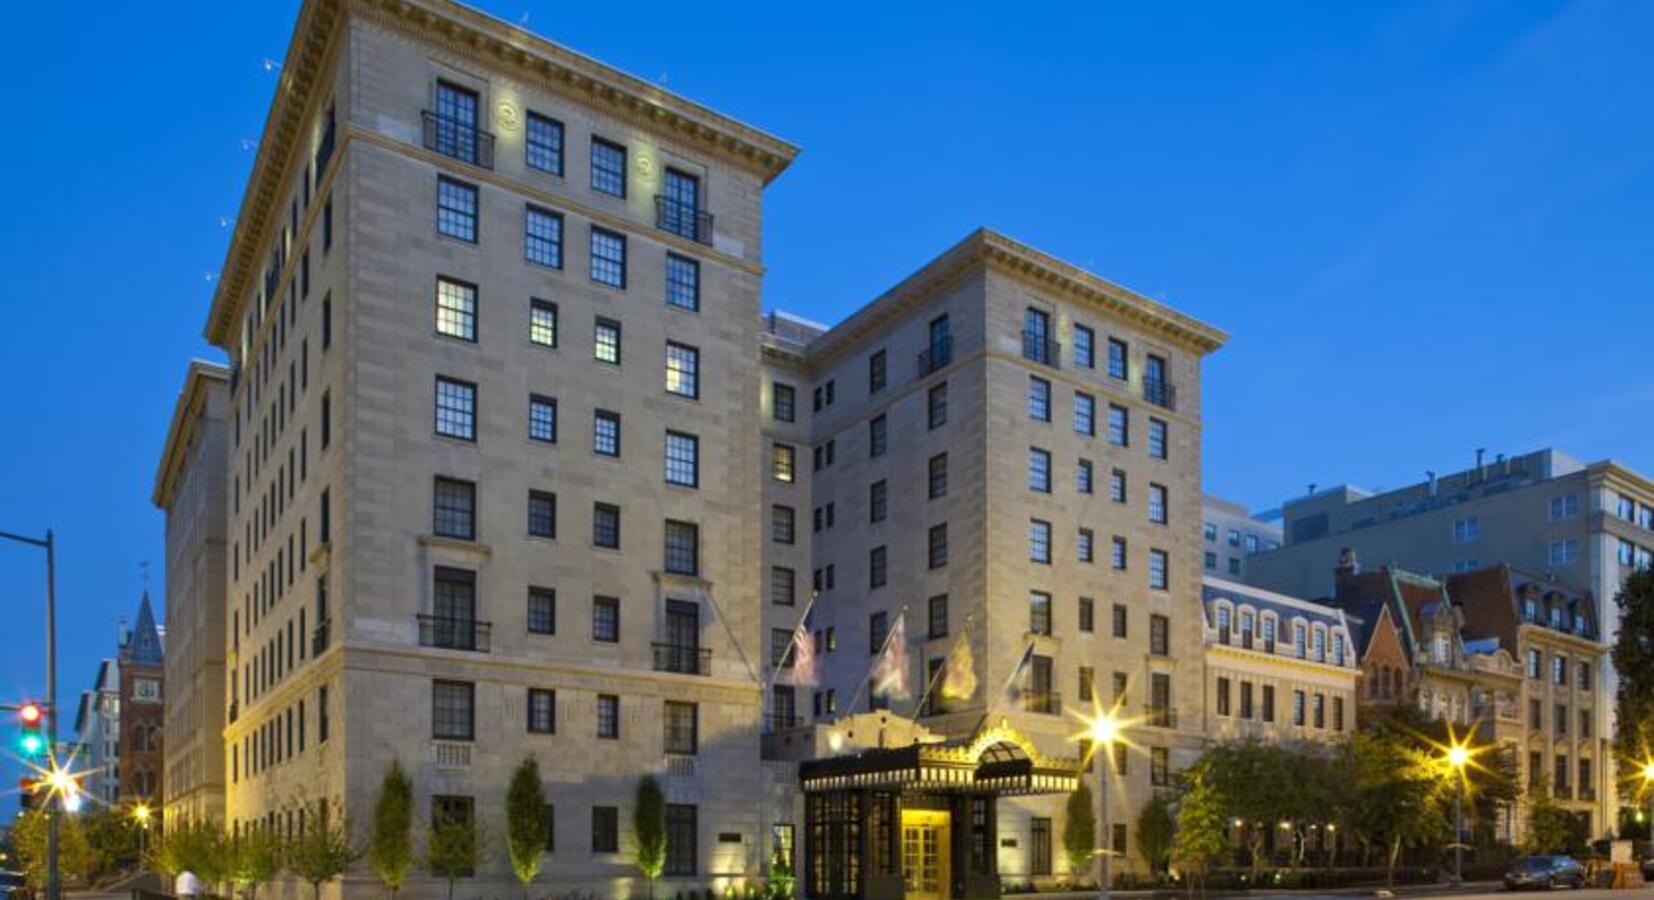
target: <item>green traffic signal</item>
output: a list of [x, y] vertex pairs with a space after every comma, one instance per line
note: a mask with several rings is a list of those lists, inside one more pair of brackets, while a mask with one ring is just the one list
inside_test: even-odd
[[44, 742], [41, 736], [35, 733], [25, 733], [20, 740], [20, 748], [24, 756], [31, 757], [39, 755], [44, 746]]

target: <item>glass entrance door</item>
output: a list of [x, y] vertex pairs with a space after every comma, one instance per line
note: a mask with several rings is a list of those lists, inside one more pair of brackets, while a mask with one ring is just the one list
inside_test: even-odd
[[950, 895], [949, 816], [948, 812], [921, 810], [902, 810], [902, 854], [905, 896], [922, 900], [944, 900]]

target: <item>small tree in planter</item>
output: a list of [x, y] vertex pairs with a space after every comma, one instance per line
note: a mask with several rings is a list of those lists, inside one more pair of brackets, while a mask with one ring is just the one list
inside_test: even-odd
[[1071, 875], [1076, 883], [1089, 871], [1096, 844], [1096, 824], [1093, 796], [1087, 783], [1082, 779], [1067, 798], [1062, 838], [1064, 853], [1067, 858]]
[[545, 816], [545, 797], [537, 762], [532, 756], [522, 762], [513, 773], [507, 796], [507, 849], [513, 871], [523, 888], [523, 899], [528, 899], [527, 886], [535, 880], [542, 867], [543, 855], [546, 849], [548, 827]]
[[1137, 845], [1139, 854], [1153, 876], [1157, 876], [1164, 871], [1169, 863], [1178, 825], [1172, 813], [1170, 802], [1162, 795], [1156, 794], [1147, 801], [1140, 811], [1137, 822]]
[[663, 871], [666, 848], [665, 817], [664, 798], [658, 783], [653, 776], [645, 776], [638, 782], [633, 813], [633, 828], [636, 845], [636, 864], [648, 881], [648, 897], [653, 900], [653, 882]]
[[416, 857], [411, 834], [413, 800], [411, 783], [397, 761], [393, 760], [383, 779], [375, 805], [367, 853], [371, 866], [393, 900], [415, 864]]
[[783, 848], [778, 845], [773, 851], [770, 867], [767, 892], [769, 900], [792, 900], [795, 884], [792, 860]]
[[296, 841], [289, 847], [288, 870], [312, 886], [314, 900], [319, 900], [321, 885], [341, 876], [362, 853], [350, 844], [348, 824], [341, 817], [329, 817], [327, 803], [323, 801], [317, 804], [307, 818], [309, 825]]
[[453, 898], [454, 883], [457, 879], [473, 875], [481, 857], [481, 846], [484, 841], [482, 831], [471, 816], [438, 815], [434, 820], [427, 837], [425, 856], [425, 866], [430, 875], [446, 880], [448, 900]]

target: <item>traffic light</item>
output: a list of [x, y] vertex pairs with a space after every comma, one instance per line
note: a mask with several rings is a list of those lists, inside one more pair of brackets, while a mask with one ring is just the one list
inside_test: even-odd
[[35, 778], [20, 778], [19, 783], [19, 806], [21, 810], [31, 810], [39, 807], [39, 798], [37, 794], [39, 783]]
[[46, 742], [42, 732], [46, 714], [42, 706], [29, 701], [18, 708], [18, 719], [20, 726], [18, 745], [21, 755], [28, 759], [40, 756], [45, 749]]

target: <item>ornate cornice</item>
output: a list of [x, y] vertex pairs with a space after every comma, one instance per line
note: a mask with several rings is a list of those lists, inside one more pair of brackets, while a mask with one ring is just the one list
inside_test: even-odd
[[152, 492], [152, 502], [163, 509], [171, 504], [178, 479], [182, 470], [190, 424], [204, 412], [207, 402], [208, 382], [214, 382], [228, 389], [229, 369], [223, 365], [202, 360], [192, 360], [183, 386], [178, 397], [158, 465]]
[[992, 230], [980, 228], [810, 344], [809, 355], [813, 365], [822, 365], [948, 288], [964, 276], [987, 269], [999, 271], [1053, 295], [1063, 296], [1089, 305], [1190, 350], [1206, 355], [1226, 343], [1227, 333]]
[[794, 145], [526, 31], [449, 0], [305, 0], [284, 61], [281, 81], [272, 102], [204, 333], [210, 342], [227, 348], [235, 312], [258, 268], [258, 257], [268, 240], [272, 216], [279, 217], [283, 198], [277, 197], [304, 146], [301, 140], [319, 102], [318, 83], [351, 15], [358, 15], [546, 89], [551, 90], [756, 173], [767, 183], [787, 167], [799, 150]]

